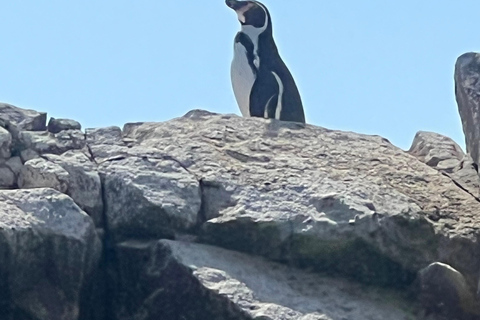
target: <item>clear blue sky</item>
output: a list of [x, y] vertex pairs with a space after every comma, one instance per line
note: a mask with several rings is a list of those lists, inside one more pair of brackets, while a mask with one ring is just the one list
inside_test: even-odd
[[[0, 7], [1, 26], [0, 31], [1, 48], [0, 101], [27, 108], [43, 111], [56, 118], [72, 118], [81, 122], [84, 127], [117, 125], [137, 121], [163, 121], [180, 116], [195, 107], [221, 113], [239, 113], [231, 88], [229, 72], [233, 46], [233, 38], [239, 27], [235, 14], [221, 0], [195, 1], [79, 1], [51, 0], [47, 1], [3, 1]], [[307, 122], [328, 128], [382, 135], [399, 147], [408, 149], [417, 130], [435, 131], [451, 137], [464, 147], [464, 138], [454, 96], [453, 70], [456, 58], [464, 52], [480, 51], [479, 28], [480, 0], [450, 1], [310, 1], [264, 0], [273, 17], [275, 38], [281, 54], [297, 81], [306, 110]]]

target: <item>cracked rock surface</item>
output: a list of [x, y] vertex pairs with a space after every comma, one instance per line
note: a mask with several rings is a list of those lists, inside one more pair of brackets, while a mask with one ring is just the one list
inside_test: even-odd
[[[0, 190], [0, 206], [0, 258], [8, 263], [0, 265], [0, 287], [9, 289], [0, 292], [0, 307], [7, 312], [6, 320], [67, 319], [95, 320], [200, 319], [443, 319], [441, 315], [458, 309], [459, 320], [480, 316], [478, 303], [470, 299], [476, 290], [480, 271], [478, 177], [475, 162], [451, 140], [435, 133], [419, 132], [409, 152], [397, 148], [381, 137], [326, 129], [316, 126], [226, 115], [194, 110], [182, 117], [161, 123], [131, 123], [124, 126], [81, 130], [81, 125], [72, 120], [51, 119], [48, 132], [45, 114], [2, 104], [0, 116]], [[431, 287], [437, 277], [444, 286], [457, 288], [451, 299], [453, 308], [435, 308], [435, 301], [442, 301], [442, 287]], [[60, 303], [59, 308], [48, 299], [46, 292]], [[428, 302], [428, 310], [422, 312], [422, 301]], [[19, 287], [16, 279], [27, 279]]]
[[480, 179], [478, 175], [478, 167], [473, 161], [470, 155], [464, 153], [458, 144], [451, 139], [445, 136], [436, 133], [420, 131], [416, 135], [411, 147], [409, 153], [416, 157], [421, 161], [445, 175], [449, 177], [461, 188], [476, 198], [480, 198]]
[[101, 252], [101, 243], [95, 231], [93, 223], [89, 217], [79, 209], [69, 197], [55, 190], [38, 188], [29, 190], [0, 190], [0, 255], [2, 263], [0, 265], [0, 302], [2, 319], [77, 319], [80, 311], [81, 290], [97, 267]]
[[[235, 116], [209, 114], [202, 111], [194, 111], [181, 118], [160, 124], [146, 123], [126, 126], [125, 137], [134, 140], [136, 146], [157, 150], [158, 157], [168, 155], [178, 161], [201, 181], [216, 191], [204, 194], [204, 202], [208, 204], [208, 219], [202, 226], [200, 237], [202, 241], [227, 248], [264, 256], [277, 261], [289, 261], [294, 264], [341, 273], [367, 282], [400, 285], [420, 269], [436, 261], [448, 263], [476, 282], [479, 260], [477, 214], [480, 204], [475, 198], [461, 189], [450, 179], [379, 137], [330, 130], [312, 126], [303, 127], [293, 123], [270, 122], [259, 119], [241, 119]], [[468, 258], [459, 253], [459, 248], [470, 253]]]

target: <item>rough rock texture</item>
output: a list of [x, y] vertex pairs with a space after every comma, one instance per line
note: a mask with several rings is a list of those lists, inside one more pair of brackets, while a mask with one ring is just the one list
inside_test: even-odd
[[206, 287], [214, 292], [223, 294], [240, 307], [254, 319], [368, 319], [372, 320], [395, 319], [407, 319], [411, 316], [401, 309], [403, 299], [393, 292], [386, 290], [369, 290], [364, 286], [339, 279], [324, 277], [267, 261], [263, 259], [250, 257], [246, 255], [204, 245], [163, 240], [161, 244], [168, 247], [172, 252], [172, 256], [180, 263], [192, 269], [192, 275], [198, 279]]
[[103, 210], [102, 187], [99, 175], [94, 164], [89, 159], [83, 152], [70, 150], [59, 156], [52, 154], [46, 154], [41, 158], [37, 158], [27, 161], [23, 167], [19, 177], [18, 182], [20, 188], [29, 188], [50, 187], [68, 195], [84, 210], [91, 216], [97, 226], [102, 226], [103, 216]]
[[65, 130], [81, 130], [81, 126], [80, 123], [74, 120], [68, 119], [60, 119], [50, 118], [47, 128], [49, 132], [54, 133], [58, 133]]
[[32, 190], [18, 190], [0, 191], [0, 288], [1, 319], [40, 319], [44, 320], [77, 319], [79, 312], [82, 287], [90, 280], [100, 258], [101, 244], [97, 236], [91, 219], [75, 205], [69, 197], [51, 189], [36, 189]]
[[0, 159], [3, 158], [9, 158], [11, 154], [10, 151], [12, 140], [11, 134], [5, 129], [2, 127], [0, 127]]
[[68, 172], [58, 165], [42, 158], [37, 158], [26, 161], [23, 167], [18, 180], [18, 184], [20, 188], [31, 188], [48, 187], [60, 191], [58, 192], [66, 193], [68, 186]]
[[17, 182], [18, 176], [23, 166], [19, 157], [12, 157], [8, 159], [0, 159], [0, 189], [9, 189], [17, 187]]
[[480, 54], [471, 52], [462, 55], [458, 58], [455, 67], [455, 91], [458, 108], [462, 121], [466, 142], [467, 153], [470, 154], [476, 164], [480, 164]]
[[4, 103], [0, 103], [0, 127], [4, 127], [16, 136], [17, 133], [24, 130], [29, 131], [42, 131], [46, 129], [46, 113], [38, 112], [33, 110], [23, 109]]
[[422, 131], [417, 133], [410, 149], [408, 152], [416, 157], [421, 161], [434, 168], [452, 179], [456, 184], [475, 197], [480, 198], [480, 178], [478, 175], [478, 166], [476, 166], [470, 156], [465, 154], [458, 145], [451, 139], [445, 136], [435, 133]]
[[[145, 243], [132, 242], [120, 243], [117, 247], [117, 265], [113, 291], [117, 294], [112, 298], [112, 308], [115, 313], [115, 319], [124, 320], [185, 319], [185, 320], [204, 319], [220, 320], [225, 319], [251, 319], [240, 307], [226, 297], [211, 291], [192, 275], [192, 271], [175, 259], [169, 246], [161, 242], [151, 244]], [[139, 292], [137, 287], [146, 288]]]
[[104, 185], [105, 194], [106, 216], [108, 221], [111, 234], [117, 242], [122, 239], [137, 238], [173, 238], [175, 231], [187, 231], [194, 228], [197, 222], [197, 215], [200, 210], [201, 202], [201, 192], [199, 183], [193, 176], [175, 161], [159, 158], [151, 157], [137, 153], [132, 157], [113, 159], [102, 163], [99, 167]]
[[[452, 298], [452, 309], [436, 308], [427, 297], [438, 294], [436, 287], [425, 286], [419, 301], [410, 292], [415, 283], [449, 282], [443, 272], [421, 272], [431, 265], [446, 265], [463, 279], [463, 289], [471, 296], [476, 290], [480, 268], [478, 178], [474, 165], [450, 139], [431, 133], [419, 133], [409, 153], [395, 147], [383, 138], [257, 118], [248, 119], [196, 110], [180, 118], [162, 123], [133, 123], [118, 127], [87, 129], [85, 133], [68, 126], [56, 133], [26, 129], [18, 124], [28, 124], [35, 111], [25, 113], [20, 109], [6, 116], [0, 112], [1, 125], [12, 138], [5, 159], [0, 158], [0, 188], [23, 189], [0, 192], [22, 195], [22, 201], [0, 203], [0, 209], [14, 212], [9, 219], [17, 223], [39, 216], [69, 226], [67, 235], [57, 232], [62, 242], [54, 238], [35, 243], [50, 222], [37, 224], [35, 229], [12, 228], [7, 239], [23, 239], [16, 242], [4, 240], [0, 227], [0, 261], [14, 261], [0, 265], [0, 288], [11, 288], [12, 274], [31, 266], [18, 267], [13, 253], [21, 253], [25, 243], [39, 244], [30, 256], [41, 255], [31, 267], [32, 278], [25, 278], [29, 294], [40, 302], [23, 300], [23, 295], [12, 289], [0, 291], [0, 310], [7, 310], [9, 320], [58, 319], [88, 320], [187, 319], [423, 319], [419, 312], [423, 301], [434, 320], [438, 313], [462, 310], [466, 319], [478, 311], [478, 301], [465, 310], [462, 298]], [[47, 304], [44, 289], [57, 286], [70, 293], [55, 298], [61, 304]], [[68, 261], [59, 278], [50, 269], [62, 261]], [[52, 283], [37, 286], [36, 273]], [[104, 241], [104, 249], [99, 259], [99, 237]], [[75, 248], [68, 247], [76, 235]]]
[[418, 280], [420, 287], [420, 299], [423, 307], [425, 307], [427, 314], [435, 314], [439, 315], [446, 320], [479, 319], [480, 315], [475, 299], [469, 290], [465, 278], [457, 271], [446, 264], [438, 263], [434, 263], [419, 272]]
[[[53, 154], [61, 154], [69, 150], [77, 149], [81, 149], [85, 147], [85, 136], [80, 130], [67, 130], [54, 134], [44, 131], [45, 132], [22, 131], [19, 138], [23, 153], [44, 154], [48, 153]], [[22, 154], [23, 161], [30, 161], [29, 157]]]
[[15, 175], [9, 167], [8, 169], [8, 167], [4, 161], [0, 160], [0, 189], [7, 189], [12, 188], [15, 186], [16, 178], [15, 180]]
[[161, 124], [150, 123], [127, 125], [124, 134], [140, 147], [158, 150], [157, 157], [168, 155], [180, 163], [201, 181], [203, 191], [203, 218], [207, 221], [202, 225], [201, 240], [209, 243], [319, 270], [344, 274], [366, 282], [401, 286], [409, 282], [417, 271], [436, 261], [448, 262], [468, 278], [472, 286], [476, 285], [479, 262], [477, 213], [480, 209], [480, 204], [446, 177], [379, 137], [336, 131], [310, 126], [304, 128], [292, 123], [270, 122], [258, 119], [240, 119], [235, 116], [210, 114], [202, 111], [194, 111], [181, 118]]
[[123, 140], [123, 135], [122, 130], [118, 127], [113, 126], [113, 127], [102, 128], [92, 129], [86, 129], [86, 139], [88, 147], [90, 151], [95, 162], [100, 163], [108, 159], [111, 153], [113, 155], [113, 149], [117, 150], [116, 155], [120, 155], [125, 152], [126, 149], [123, 147], [131, 146]]

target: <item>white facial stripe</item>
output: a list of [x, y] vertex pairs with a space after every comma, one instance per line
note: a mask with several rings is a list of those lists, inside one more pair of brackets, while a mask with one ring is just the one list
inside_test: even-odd
[[246, 20], [244, 15], [249, 9], [253, 7], [253, 3], [248, 3], [248, 4], [237, 11], [236, 11], [238, 18], [238, 20], [242, 22], [243, 23], [245, 23]]
[[[261, 67], [260, 66], [260, 60], [258, 56], [258, 38], [260, 34], [264, 32], [267, 28], [269, 21], [268, 15], [266, 9], [262, 4], [256, 3], [256, 5], [257, 5], [263, 9], [265, 13], [265, 21], [264, 25], [260, 28], [257, 28], [251, 25], [242, 25], [241, 29], [243, 33], [245, 33], [251, 40], [254, 46], [254, 63], [257, 68]], [[243, 19], [245, 19], [243, 15], [243, 12], [242, 15]], [[247, 5], [248, 6], [251, 4]], [[240, 20], [240, 15], [239, 18]]]
[[282, 100], [284, 89], [283, 83], [282, 82], [280, 78], [276, 73], [272, 71], [272, 73], [274, 76], [277, 82], [279, 87], [279, 91], [277, 105], [275, 113], [275, 119], [280, 120], [281, 113], [282, 109]]

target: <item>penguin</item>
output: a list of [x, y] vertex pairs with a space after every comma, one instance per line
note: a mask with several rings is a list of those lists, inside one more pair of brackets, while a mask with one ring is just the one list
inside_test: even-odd
[[242, 28], [236, 35], [234, 41], [234, 55], [231, 67], [231, 80], [235, 97], [243, 116], [271, 118], [279, 120], [305, 123], [304, 109], [298, 89], [290, 72], [280, 56], [273, 37], [271, 16], [266, 6], [257, 1], [248, 1], [226, 0], [226, 5], [235, 11]]

